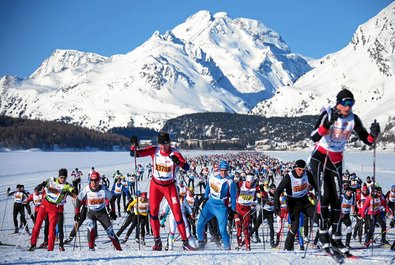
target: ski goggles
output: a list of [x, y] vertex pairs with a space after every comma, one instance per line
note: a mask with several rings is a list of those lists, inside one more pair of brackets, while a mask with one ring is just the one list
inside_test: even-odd
[[352, 107], [355, 103], [355, 100], [350, 98], [345, 98], [341, 99], [338, 103], [342, 105], [343, 106], [348, 106]]

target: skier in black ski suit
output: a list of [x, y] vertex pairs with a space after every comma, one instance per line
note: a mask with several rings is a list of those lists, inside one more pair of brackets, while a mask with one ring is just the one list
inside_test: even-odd
[[299, 217], [302, 212], [313, 220], [315, 207], [310, 201], [308, 197], [308, 193], [311, 185], [316, 189], [314, 178], [310, 171], [306, 171], [306, 162], [303, 160], [297, 160], [292, 171], [287, 174], [281, 181], [274, 195], [275, 214], [279, 214], [280, 210], [280, 201], [279, 199], [281, 194], [285, 188], [287, 195], [287, 203], [291, 224], [285, 243], [285, 250], [294, 250], [294, 244], [295, 236], [299, 228]]
[[[365, 144], [372, 145], [380, 132], [380, 125], [376, 122], [372, 123], [369, 134], [363, 126], [359, 117], [352, 112], [352, 107], [355, 102], [353, 94], [348, 89], [343, 89], [337, 94], [335, 107], [324, 109], [319, 118], [310, 137], [316, 144], [311, 156], [310, 165], [313, 175], [318, 184], [319, 192], [318, 197], [320, 200], [321, 213], [320, 226], [320, 240], [326, 252], [330, 252], [334, 250], [340, 250], [343, 254], [348, 255], [348, 250], [342, 242], [342, 238], [340, 221], [341, 215], [342, 173], [342, 168], [343, 152], [348, 139], [349, 139], [353, 130]], [[331, 217], [332, 225], [332, 238], [330, 240], [328, 220]], [[331, 206], [331, 216], [329, 211], [328, 206]]]

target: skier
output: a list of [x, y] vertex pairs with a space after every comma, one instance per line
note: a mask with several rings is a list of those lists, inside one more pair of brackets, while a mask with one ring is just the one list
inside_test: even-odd
[[363, 234], [366, 234], [367, 230], [367, 228], [365, 224], [366, 223], [364, 218], [362, 218], [362, 212], [364, 204], [366, 200], [369, 196], [369, 191], [367, 186], [363, 185], [361, 190], [359, 193], [357, 190], [356, 200], [357, 210], [357, 214], [356, 218], [357, 218], [356, 224], [354, 228], [354, 232], [353, 237], [355, 240], [358, 235], [358, 240], [361, 245], [362, 243], [362, 236], [364, 228], [365, 228], [365, 233]]
[[109, 179], [104, 175], [106, 174], [102, 174], [101, 179], [101, 180], [100, 184], [104, 186], [105, 186], [108, 190], [110, 186], [110, 182]]
[[31, 217], [33, 220], [35, 222], [37, 214], [43, 198], [44, 198], [44, 194], [43, 192], [36, 189], [35, 189], [33, 193], [28, 196], [23, 202], [23, 204], [29, 204], [29, 202], [33, 202], [35, 208], [34, 209], [34, 213]]
[[34, 227], [32, 233], [31, 242], [31, 246], [28, 251], [34, 251], [36, 247], [37, 239], [44, 219], [48, 214], [49, 226], [48, 241], [48, 245], [47, 250], [52, 252], [54, 248], [55, 236], [55, 229], [58, 222], [58, 206], [67, 195], [73, 196], [76, 192], [75, 188], [66, 181], [68, 173], [66, 169], [61, 168], [57, 178], [50, 178], [38, 185], [35, 189], [40, 190], [45, 187], [45, 198], [43, 199], [39, 209]]
[[[276, 246], [277, 248], [279, 244], [281, 239], [281, 235], [285, 226], [285, 223], [288, 218], [289, 213], [288, 212], [288, 208], [286, 200], [287, 200], [287, 195], [285, 191], [279, 195], [280, 207], [280, 211], [276, 213], [277, 217], [276, 216], [277, 221], [277, 225], [276, 236], [277, 234], [276, 242]], [[277, 209], [275, 208], [275, 210], [279, 210]]]
[[341, 222], [345, 224], [346, 226], [346, 242], [345, 246], [349, 248], [350, 248], [350, 243], [352, 235], [352, 222], [350, 216], [351, 212], [356, 206], [356, 201], [352, 190], [350, 186], [346, 186], [345, 191], [345, 192], [342, 196], [341, 211], [342, 209], [342, 217]]
[[199, 217], [197, 225], [197, 230], [199, 249], [204, 249], [205, 245], [204, 238], [204, 225], [215, 216], [218, 221], [218, 225], [223, 242], [223, 248], [226, 250], [230, 250], [230, 239], [227, 231], [228, 209], [228, 204], [231, 203], [231, 210], [228, 215], [234, 216], [236, 209], [236, 200], [237, 188], [235, 183], [229, 175], [228, 173], [229, 165], [224, 159], [219, 166], [219, 175], [217, 175], [210, 177], [207, 183], [208, 188], [206, 190], [204, 197], [207, 201], [204, 206]]
[[207, 182], [208, 177], [209, 173], [208, 167], [204, 167], [200, 173], [198, 177], [199, 179], [198, 185], [200, 192], [200, 194], [203, 194], [203, 189], [206, 190]]
[[[117, 203], [118, 211], [118, 216], [121, 217], [121, 206], [120, 204], [121, 198], [124, 193], [127, 195], [129, 201], [131, 198], [131, 196], [128, 189], [122, 184], [122, 180], [119, 176], [119, 178], [116, 178], [116, 180], [113, 185], [111, 191], [113, 194]], [[126, 203], [125, 201], [125, 207], [123, 208], [126, 208]]]
[[81, 190], [81, 176], [83, 175], [82, 170], [81, 172], [78, 168], [74, 168], [76, 169], [72, 171], [71, 175], [73, 178], [73, 183], [77, 184], [76, 185], [76, 188], [78, 192]]
[[14, 195], [13, 219], [15, 229], [14, 234], [19, 233], [18, 222], [18, 213], [20, 216], [21, 222], [21, 226], [25, 226], [25, 229], [28, 234], [30, 234], [25, 217], [25, 206], [22, 202], [29, 196], [22, 188], [22, 184], [17, 184], [16, 186], [16, 190], [9, 193], [7, 189], [7, 196], [11, 196]]
[[[196, 243], [194, 238], [191, 234], [190, 223], [189, 225], [188, 217], [193, 220], [194, 218], [192, 210], [190, 206], [186, 200], [184, 195], [181, 194], [187, 194], [180, 191], [179, 196], [181, 207], [181, 211], [183, 216], [183, 220], [185, 224], [186, 236], [187, 236], [189, 245], [194, 248], [197, 248]], [[177, 223], [171, 210], [169, 205], [166, 201], [161, 215], [159, 218], [162, 223], [162, 227], [168, 216], [169, 218], [169, 231], [166, 250], [173, 250], [173, 245], [175, 237]]]
[[108, 215], [106, 211], [106, 200], [110, 201], [111, 206], [111, 210], [110, 214], [111, 220], [116, 220], [115, 205], [113, 198], [113, 194], [105, 187], [100, 184], [100, 174], [94, 170], [90, 175], [90, 183], [79, 193], [76, 201], [75, 212], [75, 220], [77, 222], [81, 219], [80, 210], [82, 204], [87, 204], [87, 228], [88, 232], [87, 234], [89, 250], [94, 251], [97, 220], [101, 223], [108, 236], [111, 240], [116, 250], [121, 251], [122, 249], [116, 236], [113, 230], [112, 224]]
[[177, 149], [170, 146], [171, 143], [169, 134], [161, 131], [158, 135], [158, 146], [150, 146], [143, 149], [138, 149], [138, 139], [135, 135], [130, 138], [131, 142], [130, 155], [138, 157], [151, 156], [153, 163], [153, 171], [150, 183], [149, 197], [150, 213], [151, 226], [153, 231], [155, 243], [152, 250], [162, 251], [162, 243], [160, 237], [160, 226], [158, 216], [160, 204], [161, 200], [165, 197], [170, 206], [176, 220], [178, 229], [183, 242], [183, 248], [187, 250], [194, 250], [189, 244], [186, 236], [185, 225], [183, 221], [179, 199], [177, 194], [175, 174], [177, 168], [182, 168], [187, 171], [189, 169], [189, 165], [181, 154]]
[[[126, 243], [133, 230], [136, 226], [136, 237], [135, 238], [136, 242], [139, 243], [139, 234], [141, 235], [140, 239], [140, 243], [145, 246], [145, 226], [148, 221], [149, 204], [147, 196], [147, 192], [142, 192], [139, 197], [135, 198], [128, 206], [127, 211], [133, 212], [135, 213], [129, 216], [133, 217], [131, 226], [127, 232], [125, 239], [121, 243]], [[120, 230], [117, 232], [117, 236], [121, 234], [124, 229], [128, 226], [128, 219], [125, 223], [126, 227], [122, 226]], [[137, 227], [137, 218], [139, 218], [139, 223], [140, 227]], [[137, 204], [137, 199], [139, 201]], [[138, 204], [138, 209], [137, 207]]]
[[[385, 196], [386, 200], [387, 203], [389, 208], [391, 209], [394, 214], [395, 212], [395, 185], [392, 185], [390, 190], [389, 190]], [[392, 229], [395, 225], [394, 217], [390, 222], [390, 226]]]
[[148, 163], [147, 167], [146, 165], [147, 171], [147, 179], [149, 179], [151, 177], [152, 173], [152, 164], [150, 163]]
[[277, 245], [274, 241], [274, 212], [275, 208], [274, 203], [274, 195], [277, 189], [275, 184], [271, 184], [269, 189], [268, 192], [264, 191], [261, 190], [261, 194], [262, 198], [265, 202], [262, 206], [263, 206], [260, 211], [257, 218], [256, 219], [256, 223], [254, 224], [254, 228], [252, 229], [251, 234], [253, 234], [257, 232], [259, 228], [263, 221], [264, 220], [266, 219], [269, 227], [270, 237], [270, 244], [271, 248], [275, 248]]
[[366, 219], [368, 226], [368, 235], [365, 241], [365, 246], [368, 247], [373, 241], [375, 226], [377, 222], [381, 227], [381, 243], [384, 245], [390, 245], [386, 238], [386, 225], [385, 221], [381, 217], [380, 205], [384, 207], [387, 213], [393, 214], [386, 203], [384, 199], [377, 193], [375, 189], [372, 189], [370, 195], [366, 200], [363, 206], [361, 213], [361, 217], [365, 219], [366, 213], [370, 216]]
[[121, 170], [115, 170], [117, 171], [113, 173], [113, 178], [115, 183], [117, 180], [118, 179], [119, 179], [124, 175], [119, 171]]
[[257, 188], [255, 179], [253, 173], [247, 173], [245, 181], [239, 181], [238, 188], [236, 206], [235, 222], [237, 230], [237, 239], [238, 247], [241, 248], [242, 244], [242, 230], [244, 233], [244, 240], [246, 251], [251, 251], [250, 244], [250, 237], [249, 228], [251, 212], [251, 206], [256, 203], [257, 198], [256, 197], [256, 190]]
[[[333, 255], [335, 251], [339, 250], [345, 255], [349, 255], [349, 251], [342, 242], [342, 234], [340, 229], [341, 203], [342, 169], [343, 152], [348, 139], [350, 138], [352, 131], [355, 131], [361, 140], [368, 145], [372, 145], [380, 132], [380, 127], [378, 123], [374, 122], [370, 128], [370, 135], [363, 126], [359, 117], [352, 112], [352, 108], [355, 102], [353, 94], [348, 89], [343, 89], [337, 94], [335, 107], [331, 108], [327, 108], [323, 110], [316, 125], [311, 135], [312, 140], [317, 143], [311, 156], [310, 165], [313, 174], [318, 187], [322, 188], [319, 192], [321, 220], [320, 221], [320, 239], [324, 249], [329, 255]], [[332, 241], [330, 238], [328, 220], [330, 216], [329, 205], [331, 209], [332, 233]]]
[[144, 167], [140, 164], [138, 164], [137, 169], [137, 177], [138, 175], [137, 179], [138, 181], [142, 181], [143, 180], [144, 172]]
[[294, 240], [300, 224], [300, 215], [302, 213], [308, 216], [313, 220], [315, 207], [310, 201], [308, 197], [308, 193], [311, 185], [316, 189], [314, 178], [310, 171], [306, 171], [306, 162], [302, 159], [295, 161], [294, 169], [285, 176], [281, 181], [274, 195], [274, 201], [276, 214], [278, 215], [281, 211], [280, 204], [280, 195], [285, 188], [287, 196], [287, 203], [291, 225], [286, 238], [285, 245], [285, 249], [289, 251], [294, 250]]

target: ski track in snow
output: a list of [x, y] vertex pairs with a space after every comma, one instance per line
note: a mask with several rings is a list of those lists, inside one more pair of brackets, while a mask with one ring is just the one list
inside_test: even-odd
[[[152, 251], [153, 239], [152, 235], [146, 236], [147, 246], [141, 246], [140, 252], [132, 234], [127, 244], [122, 244], [123, 252], [115, 251], [111, 243], [103, 244], [108, 238], [100, 225], [98, 230], [99, 236], [96, 242], [97, 248], [95, 252], [88, 252], [85, 223], [80, 230], [81, 249], [78, 237], [76, 243], [76, 248], [73, 252], [73, 244], [65, 245], [66, 251], [60, 253], [56, 242], [54, 252], [48, 252], [44, 249], [38, 249], [32, 253], [27, 251], [30, 244], [30, 238], [26, 233], [11, 235], [14, 229], [12, 215], [13, 202], [11, 198], [7, 199], [4, 193], [9, 186], [13, 192], [17, 183], [25, 184], [26, 190], [31, 192], [36, 185], [51, 176], [56, 176], [59, 167], [66, 167], [70, 173], [76, 166], [84, 172], [83, 185], [87, 184], [86, 176], [92, 165], [101, 173], [105, 173], [112, 183], [112, 173], [118, 169], [125, 174], [134, 168], [134, 161], [129, 157], [127, 152], [120, 153], [108, 152], [72, 153], [40, 152], [22, 153], [13, 152], [0, 154], [0, 222], [6, 213], [3, 228], [0, 232], [0, 242], [20, 245], [20, 247], [8, 246], [0, 246], [0, 264], [104, 264], [108, 265], [117, 264], [170, 264], [213, 264], [217, 265], [226, 264], [271, 264], [275, 265], [292, 264], [335, 264], [334, 260], [313, 249], [313, 245], [309, 244], [306, 259], [302, 258], [304, 252], [299, 250], [299, 246], [295, 244], [295, 251], [290, 252], [269, 248], [267, 225], [265, 221], [265, 250], [261, 243], [251, 243], [251, 253], [244, 250], [234, 250], [237, 240], [233, 240], [232, 251], [218, 250], [215, 242], [209, 242], [204, 251], [187, 252], [182, 250], [182, 243], [179, 239], [175, 243], [175, 251]], [[385, 248], [377, 248], [376, 244], [372, 254], [372, 249], [364, 249], [352, 250], [352, 253], [360, 257], [357, 261], [345, 260], [345, 264], [395, 264], [395, 252]], [[390, 185], [395, 184], [395, 154], [385, 154], [386, 162], [378, 152], [378, 160], [376, 171], [381, 172], [384, 168], [388, 174], [379, 181], [385, 191], [389, 189]], [[73, 207], [70, 198], [65, 207], [65, 240], [73, 227]], [[269, 153], [277, 157], [285, 161], [307, 158], [309, 152], [301, 151], [297, 152]], [[367, 165], [371, 160], [371, 152], [353, 153], [348, 159], [350, 165], [359, 165], [360, 161], [364, 161]], [[145, 172], [144, 181], [140, 183], [140, 190], [147, 191], [148, 183]], [[395, 229], [390, 229], [387, 236], [391, 244], [395, 238]], [[190, 157], [203, 153], [200, 151], [182, 151], [186, 156]], [[114, 222], [114, 230], [118, 230], [125, 219], [119, 218]], [[165, 247], [168, 227], [161, 231], [162, 242]], [[150, 158], [138, 158], [137, 163], [145, 164], [150, 162]], [[360, 246], [356, 241], [351, 240], [351, 246]], [[43, 241], [41, 229], [38, 245]], [[28, 222], [31, 232], [32, 222], [29, 217]], [[224, 151], [214, 151], [209, 153], [224, 153]], [[125, 231], [119, 239], [124, 239]], [[361, 175], [364, 180], [366, 173]], [[378, 228], [375, 236], [379, 235]], [[279, 245], [283, 248], [283, 242]]]

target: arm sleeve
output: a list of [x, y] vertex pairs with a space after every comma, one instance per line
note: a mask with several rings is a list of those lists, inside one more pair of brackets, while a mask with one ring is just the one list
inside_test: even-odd
[[41, 188], [44, 188], [47, 184], [48, 180], [44, 181], [34, 188], [40, 191], [43, 189]]
[[311, 134], [311, 138], [313, 141], [314, 142], [318, 142], [322, 137], [322, 136], [326, 134], [327, 130], [323, 125], [325, 119], [328, 119], [328, 115], [327, 111], [325, 111], [321, 113], [314, 127], [314, 129], [312, 133]]
[[230, 185], [230, 190], [231, 202], [231, 206], [233, 211], [236, 211], [236, 199], [237, 189], [236, 184], [233, 180]]
[[151, 156], [154, 154], [155, 154], [157, 146], [151, 146], [141, 149], [137, 149], [133, 146], [131, 146], [130, 151], [130, 155], [133, 156], [136, 154], [136, 157], [140, 157]]
[[181, 154], [181, 153], [177, 151], [173, 153], [175, 154], [174, 155], [178, 158], [180, 162], [179, 165], [183, 170], [188, 171], [190, 167], [186, 160]]
[[357, 115], [354, 114], [354, 119], [355, 123], [354, 130], [357, 134], [360, 139], [366, 144], [368, 145], [372, 145], [374, 141], [374, 139], [367, 131], [363, 126], [363, 125], [360, 119]]
[[204, 198], [208, 199], [210, 192], [210, 182], [208, 178], [205, 192]]
[[[280, 195], [285, 188], [286, 190], [287, 184], [290, 184], [290, 178], [288, 174], [281, 180], [281, 181], [278, 186], [276, 191], [274, 195], [274, 204], [276, 208], [280, 208], [280, 199], [279, 201]], [[288, 190], [287, 193], [288, 195]]]

